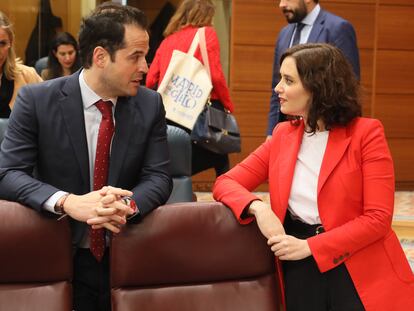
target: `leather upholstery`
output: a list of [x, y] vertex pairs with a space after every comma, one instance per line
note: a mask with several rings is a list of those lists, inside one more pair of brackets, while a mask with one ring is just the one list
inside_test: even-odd
[[167, 130], [167, 138], [170, 156], [170, 173], [173, 179], [173, 190], [167, 203], [186, 202], [192, 201], [192, 191], [191, 168], [191, 142], [189, 134], [179, 127], [168, 125]]
[[138, 224], [129, 226], [120, 234], [113, 237], [111, 251], [111, 282], [113, 311], [139, 310], [143, 311], [180, 310], [200, 311], [205, 310], [253, 310], [257, 311], [272, 310], [281, 310], [280, 291], [275, 270], [274, 257], [255, 224], [244, 226], [239, 225], [230, 211], [220, 203], [180, 203], [162, 206], [155, 210]]
[[71, 243], [69, 228], [66, 218], [59, 221], [53, 218], [38, 213], [17, 203], [0, 200], [0, 247], [2, 255], [0, 257], [0, 310], [29, 310], [33, 311], [54, 310], [71, 310], [72, 300], [72, 292], [70, 282], [72, 275], [72, 266]]

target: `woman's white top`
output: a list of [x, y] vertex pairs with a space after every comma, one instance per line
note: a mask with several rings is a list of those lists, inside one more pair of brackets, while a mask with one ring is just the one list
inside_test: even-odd
[[321, 222], [319, 215], [317, 201], [317, 190], [319, 174], [329, 135], [329, 131], [322, 131], [314, 134], [304, 133], [295, 168], [290, 196], [288, 201], [290, 213], [296, 218], [307, 224], [320, 224]]

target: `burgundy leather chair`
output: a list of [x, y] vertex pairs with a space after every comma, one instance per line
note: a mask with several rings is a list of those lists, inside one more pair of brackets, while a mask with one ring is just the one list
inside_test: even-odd
[[69, 227], [66, 219], [59, 221], [41, 214], [17, 203], [0, 200], [0, 310], [27, 311], [40, 311], [51, 310], [68, 311], [72, 310], [72, 292], [70, 283], [72, 275], [71, 241]]
[[113, 237], [111, 251], [111, 273], [112, 311], [136, 310], [145, 311], [221, 311], [232, 310], [243, 311], [247, 310], [268, 311], [282, 310], [278, 277], [275, 271], [274, 256], [266, 244], [255, 223], [244, 226], [238, 224], [230, 210], [220, 203], [199, 203], [189, 202], [161, 206], [149, 215], [140, 223], [128, 226], [120, 234]]

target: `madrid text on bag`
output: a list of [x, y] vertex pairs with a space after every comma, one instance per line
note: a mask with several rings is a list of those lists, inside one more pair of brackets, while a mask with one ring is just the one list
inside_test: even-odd
[[168, 67], [164, 77], [157, 91], [161, 94], [166, 112], [166, 118], [188, 129], [192, 130], [195, 122], [203, 109], [208, 99], [212, 89], [212, 85], [209, 73], [204, 66], [194, 55], [195, 51], [199, 44], [199, 33], [201, 29], [204, 31], [204, 28], [201, 28], [197, 32], [190, 47], [188, 54], [178, 50], [174, 50]]

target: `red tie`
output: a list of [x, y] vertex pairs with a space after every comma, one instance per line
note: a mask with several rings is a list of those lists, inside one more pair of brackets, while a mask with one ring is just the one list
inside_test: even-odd
[[[95, 105], [102, 114], [102, 118], [99, 129], [95, 159], [94, 173], [93, 186], [93, 190], [98, 190], [107, 185], [109, 165], [110, 149], [111, 142], [114, 131], [114, 125], [112, 115], [112, 102], [100, 100]], [[105, 250], [105, 232], [103, 228], [99, 229], [94, 229], [90, 228], [90, 249], [92, 253], [98, 261], [101, 261]]]

